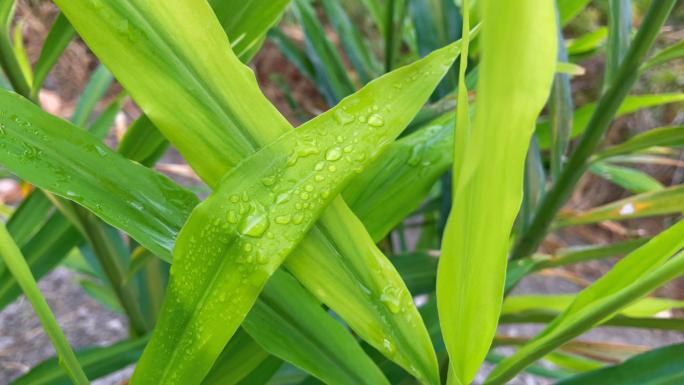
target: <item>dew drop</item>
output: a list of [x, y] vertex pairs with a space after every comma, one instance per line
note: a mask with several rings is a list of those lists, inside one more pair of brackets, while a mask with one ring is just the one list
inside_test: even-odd
[[309, 192], [313, 192], [314, 190], [314, 186], [309, 184], [310, 185], [306, 185], [304, 189], [305, 189], [305, 191]]
[[336, 121], [340, 124], [345, 125], [350, 123], [354, 121], [354, 117], [342, 109], [340, 108], [335, 111], [334, 116]]
[[335, 147], [327, 151], [326, 156], [326, 160], [331, 161], [335, 161], [339, 160], [342, 156], [342, 151], [339, 147]]
[[302, 223], [304, 218], [303, 214], [299, 213], [298, 213], [294, 215], [292, 219], [293, 223], [297, 225]]
[[383, 289], [380, 299], [385, 305], [391, 313], [396, 314], [400, 311], [400, 290], [397, 288], [392, 286], [388, 286]]
[[238, 229], [241, 234], [247, 235], [253, 237], [261, 237], [268, 228], [270, 223], [269, 221], [267, 212], [261, 204], [256, 202], [252, 205], [252, 209], [248, 215], [244, 217], [240, 224]]
[[236, 203], [239, 202], [240, 199], [238, 195], [233, 195], [229, 198], [232, 203]]
[[251, 243], [245, 243], [244, 248], [243, 246], [244, 251], [249, 252], [251, 252], [253, 249], [253, 247]]
[[261, 180], [263, 185], [269, 187], [267, 186], [271, 186], [276, 182], [276, 178], [273, 176], [268, 176], [270, 177], [266, 177]]
[[274, 219], [277, 224], [281, 224], [284, 225], [289, 224], [291, 220], [291, 216], [289, 214], [287, 215], [278, 216]]
[[368, 124], [371, 126], [376, 127], [382, 127], [385, 123], [384, 119], [381, 115], [377, 114], [372, 114], [368, 120]]
[[300, 198], [303, 200], [308, 200], [310, 197], [309, 193], [305, 192], [303, 192], [300, 194]]
[[228, 213], [227, 218], [228, 222], [232, 224], [236, 224], [237, 223], [239, 218], [237, 214], [234, 210], [230, 210]]
[[332, 172], [336, 172], [336, 170], [337, 170], [335, 165], [331, 165], [328, 167], [328, 171]]
[[315, 171], [319, 171], [323, 170], [325, 166], [325, 162], [321, 161], [317, 163], [314, 168]]
[[353, 149], [353, 146], [349, 145], [349, 146], [344, 147], [343, 152], [346, 153], [351, 153]]

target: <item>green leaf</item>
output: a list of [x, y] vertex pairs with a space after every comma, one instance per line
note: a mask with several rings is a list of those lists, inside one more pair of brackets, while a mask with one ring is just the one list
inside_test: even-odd
[[595, 30], [587, 33], [576, 38], [567, 41], [568, 55], [573, 56], [580, 55], [592, 52], [598, 49], [605, 41], [608, 35], [608, 31], [607, 27], [600, 27]]
[[454, 126], [455, 122], [453, 114], [445, 114], [410, 135], [404, 137], [388, 146], [387, 150], [348, 186], [343, 193], [345, 200], [360, 219], [375, 241], [380, 241], [399, 223], [422, 204], [435, 182], [448, 170], [452, 163]]
[[31, 95], [35, 97], [38, 93], [49, 73], [56, 63], [62, 53], [73, 39], [75, 32], [73, 28], [64, 15], [60, 13], [55, 20], [46, 38], [38, 60], [35, 65], [34, 72], [34, 77], [31, 90]]
[[77, 385], [88, 385], [89, 381], [76, 358], [74, 353], [41, 292], [24, 257], [16, 244], [8, 232], [4, 223], [0, 223], [0, 255], [8, 269], [15, 278], [34, 309], [42, 325], [45, 332], [54, 346], [63, 368], [67, 373], [70, 379]]
[[180, 229], [191, 208], [197, 203], [196, 197], [160, 174], [123, 158], [86, 132], [60, 119], [50, 115], [20, 96], [0, 90], [0, 103], [7, 110], [0, 112], [0, 123], [3, 129], [0, 139], [3, 149], [0, 153], [0, 162], [20, 177], [67, 199], [77, 202], [95, 213], [102, 219], [116, 227], [123, 229], [134, 238], [158, 255], [166, 255], [171, 246], [167, 237], [169, 229]]
[[85, 127], [87, 123], [88, 118], [113, 81], [113, 76], [104, 65], [99, 65], [97, 69], [93, 72], [89, 81], [80, 97], [75, 110], [71, 118], [71, 122], [78, 127]]
[[658, 52], [651, 57], [642, 67], [643, 71], [650, 69], [653, 67], [684, 56], [684, 41], [680, 41]]
[[620, 144], [615, 145], [597, 153], [594, 159], [605, 159], [615, 156], [633, 153], [653, 147], [659, 146], [680, 147], [684, 146], [684, 126], [679, 126], [675, 127], [665, 127], [653, 129], [639, 134]]
[[613, 81], [616, 73], [629, 48], [631, 39], [631, 29], [632, 21], [631, 0], [608, 0], [609, 7], [608, 16], [608, 38], [606, 48], [606, 59], [604, 75], [604, 91]]
[[677, 344], [664, 347], [637, 355], [620, 364], [579, 375], [560, 381], [555, 385], [678, 385], [684, 380], [684, 366], [680, 358], [684, 352], [684, 344]]
[[661, 285], [684, 273], [684, 252], [667, 260], [684, 246], [684, 221], [680, 221], [651, 240], [643, 246], [628, 255], [619, 262], [606, 274], [592, 285], [580, 292], [572, 303], [541, 332], [532, 340], [495, 368], [486, 381], [487, 385], [503, 384], [523, 368], [552, 350], [589, 329], [605, 321], [617, 312]]
[[[510, 314], [529, 312], [544, 312], [554, 314], [560, 313], [566, 309], [575, 299], [575, 295], [515, 295], [506, 298], [501, 313], [505, 315]], [[684, 301], [680, 301], [662, 298], [644, 298], [622, 309], [619, 313], [629, 317], [651, 317], [663, 311], [680, 308], [684, 307]]]
[[365, 84], [382, 73], [379, 63], [368, 46], [357, 28], [352, 23], [339, 1], [335, 0], [323, 0], [322, 4], [328, 17], [340, 38], [341, 43], [351, 63], [359, 76], [362, 83]]
[[556, 221], [555, 226], [560, 227], [571, 226], [583, 224], [595, 223], [608, 220], [622, 220], [669, 214], [674, 214], [684, 212], [684, 201], [681, 196], [684, 196], [684, 185], [677, 185], [656, 191], [637, 195], [614, 202], [580, 213], [559, 217]]
[[618, 185], [634, 193], [642, 193], [662, 190], [664, 188], [662, 184], [652, 177], [642, 171], [631, 168], [617, 166], [604, 162], [596, 162], [590, 166], [590, 171], [596, 175], [602, 178]]
[[[263, 148], [224, 176], [218, 189], [205, 201], [195, 208], [176, 241], [170, 284], [155, 333], [135, 372], [132, 384], [159, 383], [199, 383], [226, 342], [230, 339], [268, 279], [305, 235], [327, 204], [331, 202], [357, 170], [361, 171], [410, 122], [458, 53], [458, 45], [453, 45], [434, 53], [425, 59], [380, 78], [327, 112]], [[409, 294], [400, 287], [389, 287], [389, 312], [398, 313], [404, 306], [410, 311], [415, 311]]]
[[[494, 1], [480, 1], [483, 25], [481, 45], [482, 59], [480, 66], [474, 125], [469, 132], [461, 133], [462, 139], [455, 144], [453, 205], [443, 242], [437, 281], [437, 294], [442, 331], [449, 355], [452, 374], [461, 384], [470, 383], [486, 355], [494, 335], [503, 297], [506, 257], [511, 229], [522, 199], [522, 187], [525, 159], [533, 131], [534, 122], [545, 103], [549, 93], [556, 65], [556, 19], [553, 3], [528, 1], [500, 4]], [[533, 45], [534, 51], [526, 48]]]
[[[32, 274], [36, 277], [42, 277], [60, 263], [61, 258], [55, 256], [63, 256], [73, 248], [82, 242], [82, 238], [76, 229], [61, 215], [57, 214], [52, 216], [40, 230], [21, 247], [23, 255], [31, 268]], [[17, 282], [9, 272], [5, 271], [0, 276], [0, 308], [3, 308], [14, 300], [21, 292]]]
[[[380, 370], [364, 352], [350, 333], [341, 324], [331, 317], [297, 281], [288, 274], [277, 272], [269, 281], [257, 302], [243, 323], [244, 327], [260, 345], [273, 354], [292, 363], [317, 377], [327, 384], [370, 385], [390, 384]], [[263, 327], [269, 324], [285, 326], [285, 328]], [[301, 301], [300, 298], [309, 296], [310, 301]], [[298, 309], [294, 312], [286, 312], [287, 308]], [[289, 319], [294, 315], [296, 320]]]
[[[628, 96], [622, 103], [616, 115], [618, 117], [646, 108], [672, 103], [680, 102], [684, 101], [684, 94], [655, 94], [653, 95], [646, 95]], [[571, 136], [573, 138], [581, 134], [585, 129], [592, 115], [596, 109], [596, 103], [589, 103], [575, 110], [573, 118], [573, 126]], [[542, 118], [538, 123], [536, 132], [538, 136], [540, 146], [543, 150], [549, 148], [550, 142], [550, 128], [548, 120]]]
[[316, 83], [321, 89], [323, 95], [329, 105], [335, 105], [343, 98], [353, 93], [356, 88], [348, 76], [343, 62], [336, 48], [328, 38], [325, 30], [319, 20], [309, 0], [294, 0], [293, 8], [302, 26], [306, 43], [306, 52], [313, 65]]
[[208, 375], [201, 384], [204, 385], [231, 385], [238, 384], [256, 370], [257, 370], [262, 363], [269, 359], [269, 354], [260, 347], [252, 337], [243, 330], [239, 330], [223, 350]]
[[[144, 337], [133, 340], [128, 340], [105, 347], [96, 347], [79, 350], [76, 354], [78, 361], [89, 378], [99, 378], [114, 372], [127, 366], [135, 362], [141, 354], [144, 347], [149, 338]], [[71, 381], [55, 356], [38, 364], [29, 372], [13, 381], [10, 385], [72, 385]]]
[[559, 12], [560, 18], [560, 22], [561, 26], [565, 26], [573, 19], [589, 4], [590, 0], [557, 0], [557, 4]]
[[[226, 35], [209, 5], [198, 6], [196, 2], [182, 1], [163, 7], [140, 0], [127, 0], [118, 2], [58, 0], [56, 3], [92, 50], [112, 72], [150, 119], [178, 149], [201, 177], [211, 186], [215, 185], [226, 171], [255, 150], [258, 144], [265, 144], [288, 130], [290, 126], [261, 93], [251, 70], [242, 64], [231, 49]], [[261, 127], [248, 133], [243, 127]], [[188, 22], [188, 15], [202, 22]], [[124, 51], [128, 60], [119, 60]]]
[[210, 0], [209, 2], [222, 26], [232, 41], [232, 49], [243, 62], [248, 62], [262, 43], [266, 32], [277, 23], [286, 7], [292, 0], [274, 0], [270, 1], [258, 0], [241, 1], [229, 0]]

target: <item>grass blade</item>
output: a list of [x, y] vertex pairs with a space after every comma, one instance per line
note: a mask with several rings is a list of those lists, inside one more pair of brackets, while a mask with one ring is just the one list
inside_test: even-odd
[[33, 307], [46, 333], [50, 339], [61, 360], [64, 369], [68, 374], [71, 380], [77, 385], [88, 385], [89, 382], [78, 362], [68, 342], [47, 303], [41, 293], [21, 252], [14, 241], [9, 234], [4, 223], [0, 223], [0, 256], [4, 260], [5, 264], [17, 281]]
[[[556, 66], [556, 30], [553, 4], [528, 1], [497, 5], [493, 0], [480, 3], [484, 22], [481, 45], [483, 57], [481, 63], [474, 125], [470, 133], [462, 131], [455, 141], [454, 179], [454, 203], [445, 234], [437, 281], [437, 293], [440, 321], [450, 359], [451, 376], [462, 384], [470, 383], [486, 355], [495, 331], [503, 297], [506, 255], [511, 228], [522, 199], [522, 187], [525, 158], [532, 134], [535, 120], [547, 100]], [[493, 183], [502, 187], [492, 190]], [[519, 84], [527, 85], [523, 91]]]
[[55, 20], [46, 38], [38, 60], [35, 65], [34, 70], [34, 77], [31, 89], [31, 93], [32, 99], [36, 97], [49, 73], [65, 49], [73, 39], [75, 31], [64, 15], [60, 13]]
[[608, 25], [608, 37], [606, 49], [606, 61], [604, 77], [604, 90], [612, 84], [615, 76], [626, 54], [630, 44], [631, 36], [631, 25], [632, 21], [631, 0], [609, 0]]
[[620, 364], [579, 375], [560, 381], [557, 385], [672, 385], [680, 384], [684, 379], [684, 367], [680, 358], [684, 351], [684, 343], [665, 347], [637, 355]]
[[[80, 350], [76, 352], [76, 356], [79, 362], [87, 376], [94, 379], [107, 375], [125, 367], [135, 362], [142, 353], [142, 351], [148, 339], [143, 337], [138, 339], [123, 341], [107, 347], [97, 347]], [[38, 364], [29, 372], [10, 383], [10, 385], [72, 385], [71, 381], [62, 368], [57, 357], [53, 357]]]
[[[243, 324], [245, 328], [260, 345], [273, 354], [290, 362], [315, 376], [327, 384], [368, 385], [389, 385], [383, 374], [361, 348], [351, 334], [341, 324], [331, 317], [297, 281], [286, 273], [277, 272], [271, 279]], [[268, 324], [272, 324], [298, 327], [281, 328], [263, 327]], [[296, 309], [296, 312], [283, 311], [283, 308]], [[300, 298], [309, 296], [310, 301], [301, 301]], [[297, 320], [288, 319], [294, 314]], [[299, 291], [298, 295], [291, 294]], [[292, 340], [299, 342], [294, 344]]]
[[653, 129], [637, 135], [622, 143], [608, 148], [600, 152], [593, 157], [596, 159], [604, 159], [625, 154], [633, 153], [653, 147], [659, 146], [684, 147], [684, 126], [677, 127], [666, 127]]
[[644, 193], [662, 190], [664, 188], [662, 184], [652, 177], [642, 171], [631, 168], [617, 166], [604, 162], [596, 162], [590, 166], [589, 170], [596, 175], [601, 177], [606, 180], [616, 184], [634, 193]]
[[622, 220], [669, 214], [675, 214], [684, 212], [684, 207], [682, 197], [684, 193], [684, 185], [678, 185], [652, 192], [637, 195], [614, 202], [580, 213], [567, 216], [562, 216], [556, 220], [555, 226], [562, 227], [593, 223], [609, 220]]
[[[614, 117], [619, 117], [646, 108], [672, 103], [676, 103], [684, 101], [684, 94], [679, 94], [676, 93], [672, 94], [639, 95], [627, 96], [621, 104]], [[572, 130], [570, 138], [575, 138], [585, 132], [588, 124], [597, 107], [597, 103], [589, 103], [575, 110], [572, 120], [573, 121]], [[551, 141], [551, 135], [550, 126], [548, 120], [541, 119], [537, 126], [536, 132], [539, 139], [540, 146], [543, 150], [549, 148]]]
[[607, 319], [626, 306], [668, 281], [684, 273], [684, 253], [679, 254], [669, 260], [670, 256], [684, 247], [684, 221], [680, 221], [654, 238], [643, 246], [631, 253], [616, 264], [614, 268], [600, 279], [580, 293], [569, 307], [531, 341], [497, 366], [486, 381], [487, 385], [503, 384], [523, 368], [557, 347]]
[[343, 98], [351, 94], [357, 89], [349, 78], [343, 62], [336, 48], [328, 38], [325, 30], [319, 20], [309, 0], [294, 0], [294, 10], [303, 28], [306, 42], [306, 51], [313, 65], [315, 72], [315, 76], [316, 84], [320, 85], [324, 97], [329, 105], [335, 105]]

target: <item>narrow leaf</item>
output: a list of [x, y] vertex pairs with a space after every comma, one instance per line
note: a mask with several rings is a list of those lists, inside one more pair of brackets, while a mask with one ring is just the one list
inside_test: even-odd
[[593, 223], [609, 220], [621, 220], [669, 214], [674, 214], [684, 212], [684, 185], [677, 185], [661, 190], [637, 195], [604, 205], [581, 213], [565, 216], [558, 218], [555, 225], [561, 227]]
[[534, 123], [548, 96], [556, 66], [556, 24], [553, 3], [529, 1], [500, 4], [494, 1], [480, 1], [483, 24], [481, 45], [482, 59], [480, 67], [475, 119], [472, 131], [460, 147], [456, 141], [455, 153], [463, 163], [456, 162], [453, 206], [445, 234], [438, 273], [437, 287], [440, 322], [450, 359], [451, 374], [462, 384], [470, 383], [486, 355], [494, 335], [503, 297], [506, 256], [511, 228], [520, 205], [525, 158], [533, 131]]

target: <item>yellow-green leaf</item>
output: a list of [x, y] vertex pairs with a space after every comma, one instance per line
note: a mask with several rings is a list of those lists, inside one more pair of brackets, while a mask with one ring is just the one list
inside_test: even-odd
[[[483, 23], [480, 46], [482, 54], [477, 92], [474, 123], [460, 146], [457, 139], [455, 153], [462, 162], [455, 164], [453, 205], [445, 233], [437, 280], [437, 293], [440, 322], [450, 359], [452, 374], [462, 384], [470, 383], [486, 355], [495, 332], [503, 297], [506, 256], [511, 228], [521, 203], [524, 162], [536, 119], [548, 97], [556, 67], [556, 17], [553, 3], [528, 0], [504, 2], [488, 0], [480, 2]], [[457, 155], [458, 149], [465, 149], [463, 154]]]

